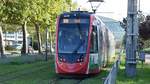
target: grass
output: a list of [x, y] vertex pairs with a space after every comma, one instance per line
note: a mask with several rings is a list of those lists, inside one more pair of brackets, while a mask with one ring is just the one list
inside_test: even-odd
[[[66, 84], [67, 81], [67, 84], [75, 84], [76, 80], [72, 79], [64, 79], [57, 81], [55, 82], [57, 83], [49, 83], [57, 77], [56, 73], [55, 75], [55, 67], [53, 58], [50, 58], [49, 61], [45, 62], [47, 61], [37, 61], [33, 62], [19, 63], [21, 62], [17, 60], [9, 63], [4, 64], [0, 64], [0, 84]], [[89, 77], [82, 81], [81, 82], [80, 84], [103, 84], [103, 78], [105, 78], [108, 74], [109, 70], [111, 66], [112, 65], [109, 65], [108, 68], [103, 69], [99, 74], [95, 76]], [[41, 67], [42, 66], [46, 67], [40, 70], [36, 70]], [[8, 79], [10, 80], [2, 81], [6, 79]], [[31, 73], [26, 73], [29, 72]], [[19, 77], [14, 77], [17, 76]], [[40, 64], [40, 67], [39, 66]], [[14, 73], [11, 73], [12, 72]]]
[[143, 68], [142, 65], [142, 64], [138, 62], [137, 65], [137, 75], [135, 77], [131, 78], [126, 76], [125, 73], [125, 65], [124, 58], [122, 62], [123, 63], [121, 63], [119, 72], [117, 78], [117, 84], [150, 84], [150, 65], [146, 64], [143, 65]]
[[[53, 80], [58, 76], [55, 73], [55, 69], [54, 62], [53, 58], [50, 58], [49, 61], [38, 61], [30, 62], [20, 63], [17, 58], [17, 60], [9, 63], [4, 64], [0, 64], [0, 81], [4, 79], [11, 78], [11, 77], [19, 75], [20, 76], [13, 79], [1, 82], [0, 83], [1, 84], [67, 84], [75, 84], [76, 82], [76, 80], [72, 79], [64, 79], [56, 81], [55, 83], [51, 82]], [[150, 84], [150, 65], [146, 64], [144, 64], [143, 68], [142, 68], [140, 63], [137, 64], [137, 73], [136, 77], [132, 78], [127, 77], [125, 74], [125, 69], [124, 65], [125, 63], [125, 59], [124, 61], [125, 56], [122, 57], [123, 60], [121, 62], [120, 68], [117, 79], [117, 84]], [[99, 74], [95, 76], [89, 77], [82, 81], [81, 82], [80, 84], [103, 84], [103, 79], [107, 76], [111, 66], [113, 65], [111, 63], [108, 67], [108, 68], [103, 69]], [[32, 73], [24, 74], [25, 75], [21, 75], [19, 74], [26, 73], [26, 71], [32, 71]], [[40, 70], [35, 70], [39, 68], [40, 68], [39, 65], [42, 66], [46, 67]], [[15, 72], [16, 70], [16, 73], [11, 73], [9, 72], [13, 72], [11, 71]], [[10, 73], [11, 74], [6, 74], [9, 73]], [[7, 75], [4, 75], [5, 74]]]
[[[53, 62], [55, 61], [49, 60], [48, 62], [44, 61], [39, 61], [34, 63], [28, 64], [30, 63], [22, 64], [11, 64], [13, 63], [7, 64], [0, 64], [0, 78], [2, 78], [1, 75], [9, 72], [16, 71], [18, 72], [14, 73], [11, 73], [7, 75], [3, 76], [3, 80], [4, 79], [6, 78], [6, 79], [12, 76], [19, 75], [19, 77], [6, 81], [5, 81], [2, 83], [0, 83], [1, 84], [5, 83], [8, 84], [47, 84], [49, 81], [49, 79], [55, 76], [54, 69], [54, 64]], [[39, 70], [35, 70], [39, 68], [38, 64], [39, 65], [41, 65], [46, 67], [46, 68]], [[26, 71], [32, 71], [34, 72], [23, 75], [21, 75], [19, 74], [26, 73]], [[36, 66], [38, 67], [35, 67]]]
[[31, 63], [33, 62], [45, 60], [45, 55], [41, 54], [41, 55], [36, 54], [32, 55], [28, 54], [30, 55], [25, 55], [18, 54], [9, 56], [7, 55], [9, 57], [7, 57], [0, 59], [0, 64], [8, 64], [6, 63], [10, 64], [8, 63], [18, 64]]
[[12, 72], [21, 70], [25, 69], [29, 69], [36, 65], [42, 64], [46, 64], [43, 62], [38, 62], [31, 64], [22, 64], [15, 62], [13, 62], [9, 64], [0, 64], [0, 75], [4, 74], [5, 73], [11, 72], [14, 71]]
[[150, 48], [146, 48], [145, 47], [144, 52], [150, 54]]

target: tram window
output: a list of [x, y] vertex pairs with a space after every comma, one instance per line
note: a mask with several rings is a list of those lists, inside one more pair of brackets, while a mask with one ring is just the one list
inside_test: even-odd
[[100, 43], [100, 51], [102, 49], [103, 41], [103, 33], [104, 32], [100, 31], [100, 37], [99, 35]]
[[91, 44], [90, 53], [97, 53], [98, 51], [98, 45], [97, 32], [97, 27], [95, 26], [93, 26], [93, 29], [91, 35]]

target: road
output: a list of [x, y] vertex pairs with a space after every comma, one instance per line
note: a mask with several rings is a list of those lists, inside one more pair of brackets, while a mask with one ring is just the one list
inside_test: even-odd
[[146, 64], [150, 64], [150, 54], [146, 54], [145, 57], [145, 62]]

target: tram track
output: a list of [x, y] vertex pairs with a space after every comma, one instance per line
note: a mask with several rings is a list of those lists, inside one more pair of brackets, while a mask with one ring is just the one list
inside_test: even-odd
[[58, 84], [58, 82], [63, 80], [64, 81], [71, 80], [73, 82], [70, 84], [79, 84], [84, 80], [87, 78], [66, 78], [60, 77], [56, 77], [52, 79], [51, 79], [48, 84]]
[[79, 84], [84, 80], [86, 79], [77, 79], [77, 82], [73, 84]]
[[56, 76], [52, 79], [48, 81], [50, 82], [47, 84], [57, 84], [55, 83], [63, 78], [57, 77]]

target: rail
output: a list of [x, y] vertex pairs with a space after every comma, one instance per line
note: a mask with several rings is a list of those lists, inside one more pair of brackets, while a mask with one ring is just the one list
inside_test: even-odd
[[123, 50], [123, 48], [122, 48], [119, 53], [119, 55], [117, 59], [113, 65], [109, 73], [104, 82], [104, 84], [116, 84], [116, 80], [118, 71], [119, 70], [120, 60], [121, 54]]

